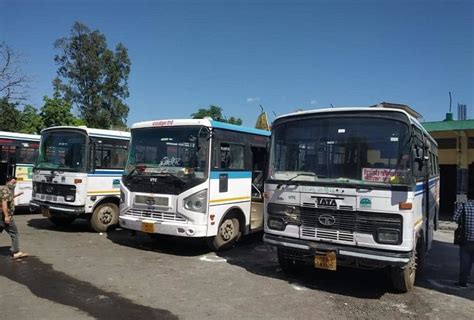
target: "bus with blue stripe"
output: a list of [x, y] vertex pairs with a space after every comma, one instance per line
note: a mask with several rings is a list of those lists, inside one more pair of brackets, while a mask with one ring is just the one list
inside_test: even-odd
[[437, 224], [439, 207], [439, 177], [437, 144], [419, 122], [415, 112], [408, 107], [397, 105], [390, 107], [378, 105], [373, 107], [324, 109], [299, 112], [279, 117], [273, 122], [268, 177], [265, 184], [265, 242], [277, 248], [278, 261], [283, 270], [296, 272], [298, 265], [309, 264], [318, 269], [336, 270], [338, 266], [369, 268], [389, 268], [394, 289], [405, 292], [413, 288], [417, 269], [422, 266], [433, 239], [433, 232]]
[[78, 218], [84, 218], [88, 220], [92, 229], [98, 232], [104, 232], [118, 224], [120, 197], [120, 181], [127, 157], [130, 137], [130, 132], [89, 128], [84, 126], [77, 127], [69, 126], [58, 126], [45, 129], [41, 132], [41, 139], [38, 157], [33, 171], [33, 196], [29, 206], [34, 210], [40, 210], [43, 215], [56, 225], [63, 227], [71, 223]]
[[32, 191], [32, 169], [37, 157], [40, 138], [39, 135], [26, 134], [22, 133], [0, 131], [0, 186], [5, 185], [8, 176], [15, 176], [17, 183], [15, 194], [22, 194], [15, 198], [14, 201], [16, 206], [28, 206], [31, 199]]
[[231, 247], [241, 236], [263, 229], [263, 181], [267, 144], [271, 132], [224, 123], [207, 118], [205, 119], [188, 119], [160, 120], [137, 123], [132, 126], [129, 156], [121, 184], [120, 224], [123, 228], [144, 232], [152, 235], [157, 234], [205, 239], [212, 250], [220, 250]]

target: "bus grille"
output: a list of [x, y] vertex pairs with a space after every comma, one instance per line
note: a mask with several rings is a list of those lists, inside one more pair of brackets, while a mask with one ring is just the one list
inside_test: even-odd
[[35, 182], [33, 183], [33, 187], [34, 191], [38, 194], [41, 194], [55, 196], [62, 196], [64, 197], [68, 195], [75, 195], [76, 190], [76, 186], [72, 185], [57, 184], [51, 183]]
[[302, 224], [301, 231], [301, 235], [307, 237], [354, 242], [353, 232], [375, 235], [377, 229], [381, 227], [399, 230], [402, 234], [402, 216], [398, 214], [374, 213], [354, 211], [317, 209], [301, 207], [301, 220]]
[[131, 216], [141, 218], [151, 219], [161, 221], [186, 222], [186, 218], [180, 215], [175, 213], [171, 213], [161, 212], [153, 210], [147, 210], [129, 209], [129, 210], [125, 212], [125, 214]]

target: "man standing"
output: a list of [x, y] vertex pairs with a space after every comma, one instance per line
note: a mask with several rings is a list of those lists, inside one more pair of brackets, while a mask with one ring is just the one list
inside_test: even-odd
[[454, 215], [454, 221], [459, 224], [463, 221], [465, 233], [464, 241], [460, 245], [460, 270], [458, 286], [466, 288], [468, 279], [470, 275], [472, 265], [474, 261], [474, 201], [470, 200], [463, 205], [458, 205]]
[[11, 250], [12, 258], [17, 259], [29, 256], [27, 253], [20, 251], [19, 246], [19, 236], [18, 229], [13, 218], [14, 210], [15, 209], [14, 202], [14, 198], [21, 195], [21, 193], [15, 195], [14, 191], [16, 184], [16, 177], [7, 177], [7, 182], [5, 186], [0, 191], [1, 213], [2, 213], [0, 221], [0, 232], [3, 228], [10, 235], [12, 243]]

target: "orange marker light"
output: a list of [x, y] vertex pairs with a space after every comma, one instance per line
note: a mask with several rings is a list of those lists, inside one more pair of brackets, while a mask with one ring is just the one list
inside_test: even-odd
[[412, 203], [405, 202], [401, 202], [400, 204], [399, 202], [399, 209], [402, 210], [408, 210], [412, 209]]
[[82, 183], [82, 179], [74, 179], [74, 184], [78, 184]]

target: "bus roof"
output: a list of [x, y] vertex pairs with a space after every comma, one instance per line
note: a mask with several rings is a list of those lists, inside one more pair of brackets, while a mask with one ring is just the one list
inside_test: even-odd
[[344, 107], [332, 108], [318, 109], [303, 111], [299, 111], [283, 115], [277, 117], [274, 121], [289, 117], [298, 116], [310, 115], [315, 114], [330, 113], [353, 112], [371, 112], [375, 111], [388, 112], [396, 112], [404, 114], [408, 118], [410, 122], [417, 127], [423, 132], [437, 145], [435, 141], [428, 132], [415, 117], [405, 110], [400, 108], [394, 108], [384, 107], [380, 105], [365, 107]]
[[0, 138], [4, 138], [16, 140], [26, 140], [39, 141], [40, 139], [40, 135], [27, 134], [23, 133], [9, 132], [4, 131], [0, 131]]
[[205, 126], [213, 128], [218, 128], [226, 130], [241, 132], [259, 135], [266, 136], [271, 136], [269, 131], [253, 128], [230, 124], [206, 118], [207, 119], [168, 119], [148, 121], [136, 123], [132, 125], [131, 129], [142, 128], [161, 127], [184, 126]]
[[41, 131], [42, 133], [46, 131], [54, 130], [69, 129], [81, 130], [85, 131], [88, 135], [94, 137], [109, 138], [130, 139], [131, 134], [129, 133], [131, 132], [113, 130], [99, 129], [93, 128], [89, 128], [85, 126], [54, 126], [56, 127], [51, 127], [44, 129]]

